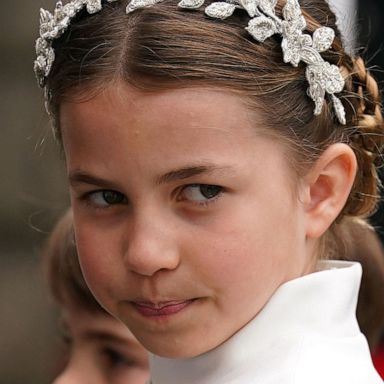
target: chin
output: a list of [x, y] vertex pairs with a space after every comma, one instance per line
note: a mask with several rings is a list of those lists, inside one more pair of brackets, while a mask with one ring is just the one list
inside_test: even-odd
[[192, 338], [192, 340], [186, 341], [179, 340], [177, 337], [172, 338], [170, 337], [163, 341], [156, 342], [152, 339], [149, 343], [146, 343], [145, 340], [140, 340], [143, 345], [147, 350], [156, 355], [164, 358], [179, 359], [184, 359], [196, 357], [205, 353], [215, 348], [216, 346], [215, 344], [211, 345], [205, 342], [204, 344], [196, 343], [196, 338]]

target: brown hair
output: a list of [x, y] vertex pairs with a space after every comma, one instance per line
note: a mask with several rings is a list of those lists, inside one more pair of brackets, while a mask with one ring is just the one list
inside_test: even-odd
[[[328, 100], [325, 104], [320, 116], [313, 116], [314, 103], [306, 94], [308, 85], [305, 76], [305, 65], [300, 65], [296, 68], [283, 62], [280, 37], [271, 37], [261, 44], [254, 41], [244, 29], [249, 18], [245, 12], [239, 11], [227, 20], [222, 21], [212, 20], [205, 16], [202, 9], [193, 12], [178, 9], [174, 1], [165, 1], [152, 7], [125, 14], [126, 2], [105, 3], [102, 10], [93, 16], [81, 12], [63, 36], [54, 43], [56, 58], [47, 83], [51, 111], [60, 137], [59, 115], [61, 102], [67, 98], [88, 97], [111, 81], [122, 80], [144, 91], [154, 92], [161, 89], [188, 87], [201, 85], [221, 88], [238, 94], [262, 115], [265, 130], [278, 137], [289, 145], [296, 172], [301, 173], [332, 143], [341, 142], [349, 144], [357, 157], [358, 171], [350, 196], [336, 224], [340, 226], [349, 217], [365, 217], [373, 212], [377, 202], [378, 192], [377, 164], [381, 158], [384, 127], [380, 107], [380, 98], [377, 84], [365, 67], [362, 58], [352, 58], [344, 51], [334, 15], [325, 0], [302, 0], [300, 4], [307, 23], [307, 30], [312, 33], [320, 26], [329, 26], [337, 32], [332, 48], [323, 54], [325, 60], [340, 67], [346, 80], [346, 86], [340, 96], [346, 111], [347, 125], [338, 124]], [[324, 239], [324, 244], [338, 244], [335, 238], [338, 231], [333, 226]], [[286, 1], [280, 0], [275, 11], [280, 15]]]
[[63, 306], [74, 305], [84, 309], [93, 313], [105, 312], [95, 299], [89, 289], [84, 279], [80, 266], [77, 253], [72, 224], [72, 211], [68, 210], [57, 223], [52, 232], [47, 242], [43, 252], [43, 267], [51, 293], [53, 297], [59, 305]]

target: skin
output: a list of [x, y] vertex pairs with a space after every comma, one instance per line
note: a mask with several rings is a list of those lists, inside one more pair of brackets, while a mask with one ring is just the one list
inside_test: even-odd
[[67, 308], [64, 313], [63, 320], [66, 340], [70, 346], [70, 350], [68, 363], [63, 371], [52, 384], [124, 384], [128, 383], [145, 384], [149, 377], [148, 354], [125, 326], [117, 320], [106, 314], [89, 312], [73, 306]]
[[[287, 152], [279, 141], [264, 134], [262, 119], [249, 111], [238, 96], [215, 89], [178, 89], [148, 94], [142, 93], [124, 84], [117, 84], [84, 103], [67, 102], [62, 104], [60, 119], [69, 178], [78, 251], [86, 280], [97, 299], [111, 313], [124, 322], [147, 349], [158, 355], [169, 357], [191, 357], [207, 352], [224, 342], [256, 316], [279, 286], [285, 282], [313, 271], [317, 240], [334, 219], [344, 203], [353, 180], [354, 165], [344, 164], [343, 150], [331, 152], [313, 172], [292, 184], [293, 172], [288, 167]], [[344, 187], [336, 188], [333, 175], [339, 178]], [[170, 310], [157, 313], [155, 309], [169, 306]], [[344, 192], [333, 199], [332, 208], [328, 204], [340, 189]], [[348, 183], [342, 175], [348, 173]]]

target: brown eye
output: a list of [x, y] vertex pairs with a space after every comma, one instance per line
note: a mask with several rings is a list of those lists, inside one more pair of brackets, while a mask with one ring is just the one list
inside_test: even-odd
[[214, 185], [200, 185], [200, 187], [199, 187], [201, 195], [202, 195], [207, 199], [211, 199], [217, 196], [221, 191], [221, 187]]
[[193, 184], [185, 187], [182, 191], [182, 199], [189, 200], [193, 202], [200, 203], [208, 202], [214, 199], [220, 195], [223, 189], [222, 187], [216, 185], [202, 184]]
[[88, 196], [89, 201], [95, 205], [101, 207], [107, 207], [113, 205], [122, 204], [126, 203], [127, 200], [125, 196], [121, 193], [116, 191], [110, 190], [103, 190], [99, 191], [91, 192]]
[[114, 368], [124, 366], [131, 366], [138, 365], [132, 358], [128, 357], [116, 350], [112, 348], [106, 348], [103, 350], [103, 354], [106, 358], [109, 366]]
[[110, 205], [117, 204], [121, 204], [125, 199], [124, 195], [118, 192], [108, 190], [102, 192], [104, 201]]

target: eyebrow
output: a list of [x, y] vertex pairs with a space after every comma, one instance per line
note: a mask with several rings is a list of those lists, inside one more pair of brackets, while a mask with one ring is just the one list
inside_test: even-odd
[[[206, 164], [202, 165], [195, 165], [183, 167], [179, 169], [172, 170], [162, 175], [155, 178], [155, 183], [159, 185], [185, 179], [204, 174], [209, 174], [215, 172], [220, 172], [232, 169], [228, 166], [218, 166], [211, 164]], [[75, 186], [79, 184], [86, 184], [98, 186], [102, 186], [106, 188], [114, 189], [118, 189], [118, 185], [110, 181], [97, 176], [93, 175], [81, 170], [76, 170], [69, 173], [68, 179], [71, 186]]]
[[207, 165], [201, 165], [184, 167], [179, 169], [170, 171], [161, 176], [156, 179], [156, 184], [160, 184], [169, 183], [174, 181], [187, 179], [196, 176], [204, 174], [209, 174], [215, 171], [221, 171], [231, 169], [227, 166], [218, 166], [209, 164]]
[[116, 189], [118, 188], [117, 184], [99, 177], [89, 174], [86, 172], [80, 170], [76, 170], [74, 171], [69, 173], [68, 179], [71, 186], [75, 186], [79, 184], [87, 184], [97, 186], [101, 186], [112, 189]]

